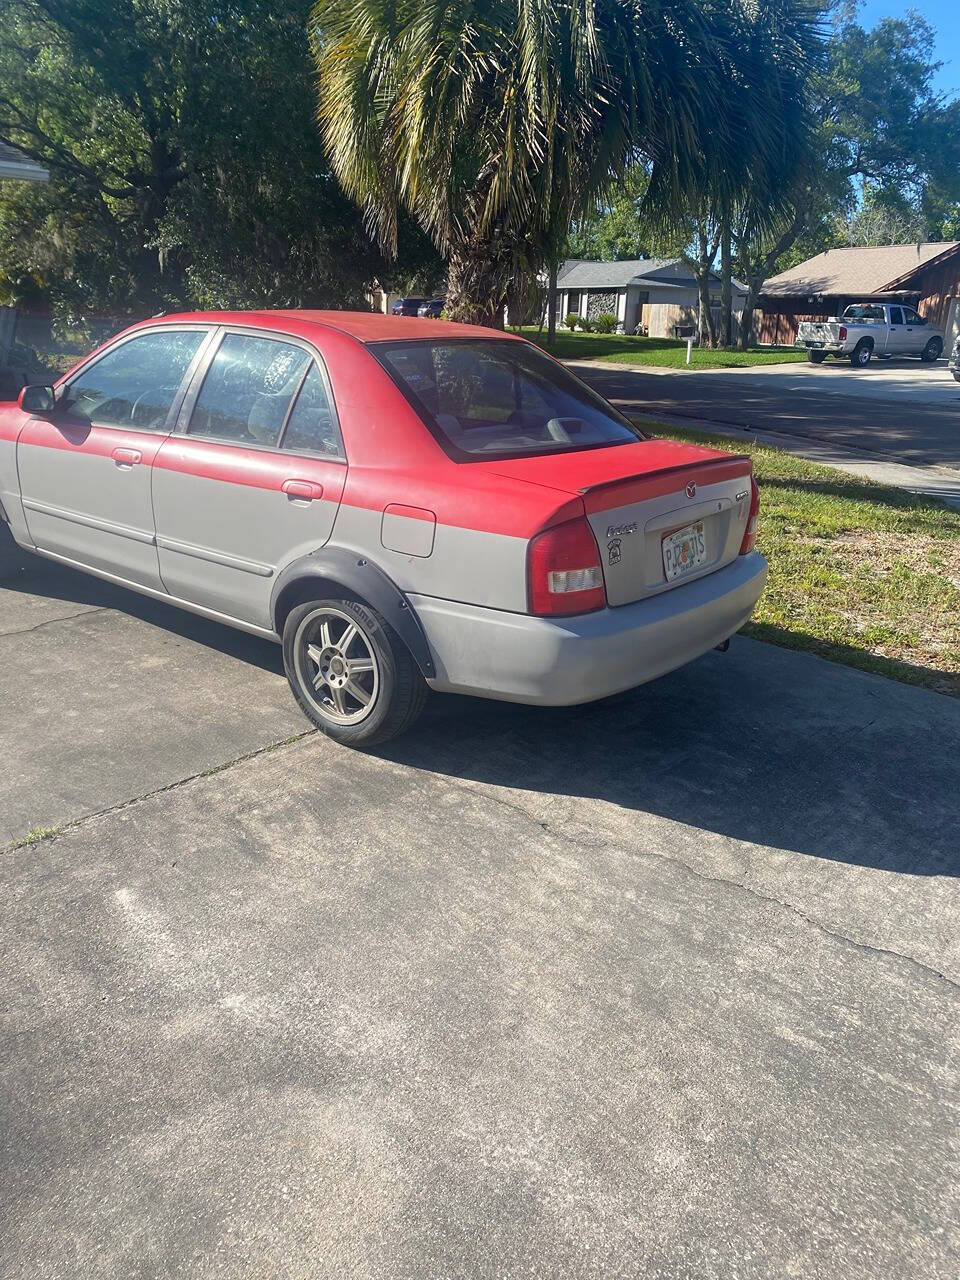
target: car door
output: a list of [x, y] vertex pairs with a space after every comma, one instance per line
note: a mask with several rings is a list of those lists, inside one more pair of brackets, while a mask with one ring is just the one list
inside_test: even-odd
[[24, 514], [30, 538], [40, 550], [141, 586], [162, 590], [156, 547], [151, 502], [150, 471], [154, 456], [171, 426], [177, 401], [211, 327], [155, 327], [128, 335], [92, 359], [58, 388], [54, 414], [27, 420], [17, 442], [17, 462]]
[[892, 355], [900, 355], [908, 350], [908, 336], [905, 328], [902, 308], [898, 306], [891, 306], [888, 308], [889, 322], [885, 350]]
[[916, 311], [911, 307], [903, 306], [904, 328], [904, 345], [903, 350], [912, 354], [918, 354], [925, 345], [926, 339], [925, 327]]
[[176, 431], [160, 447], [153, 471], [153, 497], [161, 578], [170, 594], [216, 613], [271, 630], [270, 597], [277, 574], [286, 563], [323, 545], [329, 538], [344, 487], [346, 461], [327, 373], [318, 352], [298, 339], [268, 332], [224, 329], [212, 349], [206, 367], [198, 371], [184, 401]]

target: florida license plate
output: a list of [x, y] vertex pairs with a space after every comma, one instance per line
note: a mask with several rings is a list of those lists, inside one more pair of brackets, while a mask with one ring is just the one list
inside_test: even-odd
[[699, 521], [664, 537], [662, 544], [662, 553], [665, 576], [668, 581], [681, 577], [697, 569], [706, 563], [706, 547], [703, 521]]

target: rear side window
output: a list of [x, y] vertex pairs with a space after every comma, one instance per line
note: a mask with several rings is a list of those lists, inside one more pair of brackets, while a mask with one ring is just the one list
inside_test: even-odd
[[199, 330], [161, 330], [143, 334], [123, 342], [80, 373], [68, 386], [60, 404], [73, 416], [101, 425], [144, 430], [160, 430], [164, 428], [170, 408], [188, 368], [206, 333]]
[[294, 452], [311, 452], [333, 457], [342, 457], [342, 446], [337, 422], [323, 377], [316, 363], [312, 363], [309, 371], [301, 386], [282, 437], [282, 448]]
[[228, 334], [221, 343], [205, 377], [190, 419], [188, 433], [238, 443], [276, 446], [292, 402], [310, 362], [310, 355], [300, 347], [280, 341], [241, 334]]
[[370, 348], [382, 361], [448, 452], [456, 458], [505, 457], [552, 453], [636, 442], [643, 435], [603, 400], [557, 364], [529, 344], [512, 341], [427, 341], [376, 344]]

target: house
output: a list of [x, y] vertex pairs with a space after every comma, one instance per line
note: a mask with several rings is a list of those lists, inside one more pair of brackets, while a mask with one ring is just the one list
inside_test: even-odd
[[756, 316], [756, 331], [760, 343], [793, 344], [800, 321], [829, 318], [840, 313], [849, 302], [871, 298], [881, 301], [904, 302], [914, 306], [932, 323], [944, 328], [950, 345], [960, 326], [960, 240], [887, 246], [867, 246], [830, 249], [766, 280], [761, 291]]
[[[697, 319], [698, 299], [696, 280], [692, 269], [680, 259], [645, 258], [636, 260], [609, 261], [567, 260], [558, 272], [557, 317], [561, 324], [569, 313], [592, 319], [604, 313], [616, 314], [626, 334], [645, 329], [651, 337], [674, 337], [675, 327], [695, 325]], [[712, 273], [710, 279], [711, 304], [716, 320], [719, 316], [721, 282], [718, 274]], [[734, 281], [733, 308], [735, 318], [741, 312], [746, 290]]]

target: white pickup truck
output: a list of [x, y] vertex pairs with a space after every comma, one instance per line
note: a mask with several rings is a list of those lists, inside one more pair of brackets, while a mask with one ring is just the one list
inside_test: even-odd
[[896, 355], [917, 355], [922, 361], [933, 362], [940, 358], [944, 345], [944, 332], [930, 324], [911, 307], [903, 304], [857, 303], [848, 306], [840, 317], [825, 321], [804, 321], [799, 325], [796, 345], [807, 349], [810, 360], [820, 364], [828, 355], [848, 357], [854, 367], [865, 367], [873, 357], [888, 359]]

